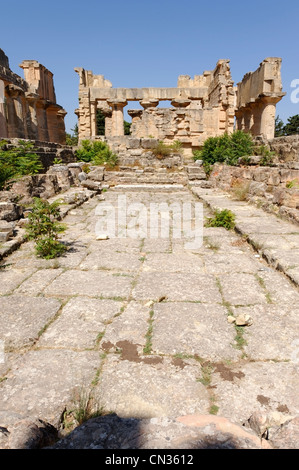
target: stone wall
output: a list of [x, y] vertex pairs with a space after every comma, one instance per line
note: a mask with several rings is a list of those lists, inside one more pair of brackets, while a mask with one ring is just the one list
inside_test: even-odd
[[[33, 144], [32, 152], [37, 154], [40, 158], [42, 164], [45, 171], [47, 171], [54, 161], [56, 159], [60, 160], [64, 164], [70, 163], [76, 161], [75, 150], [71, 147], [65, 146], [60, 144], [48, 142], [44, 142], [36, 140], [33, 141], [24, 139], [24, 141]], [[17, 147], [19, 143], [19, 139], [15, 138], [16, 139], [4, 139], [6, 143], [4, 149], [10, 149], [14, 147]]]
[[290, 162], [294, 161], [299, 162], [299, 135], [293, 135], [291, 136], [287, 136], [276, 138], [269, 142], [269, 145], [272, 151], [274, 151], [278, 155], [280, 162]]
[[248, 200], [257, 204], [269, 211], [285, 216], [291, 220], [299, 223], [299, 162], [289, 162], [291, 163], [279, 164], [273, 167], [253, 166], [248, 166], [234, 167], [221, 164], [215, 164], [210, 179], [213, 186], [217, 187], [229, 192], [237, 199]]
[[56, 99], [53, 80], [53, 74], [37, 61], [27, 60], [23, 61], [20, 66], [24, 71], [25, 80], [10, 70], [8, 58], [0, 48], [0, 138], [13, 138], [28, 139], [65, 144], [66, 137], [64, 120], [66, 112], [61, 106], [56, 103]]

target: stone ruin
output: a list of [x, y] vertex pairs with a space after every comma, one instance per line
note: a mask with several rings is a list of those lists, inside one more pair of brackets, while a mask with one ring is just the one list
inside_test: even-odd
[[[205, 72], [192, 78], [186, 75], [179, 76], [177, 88], [113, 88], [111, 82], [102, 75], [96, 75], [82, 68], [74, 68], [79, 75], [79, 107], [75, 112], [78, 117], [79, 139], [94, 139], [98, 137], [96, 119], [98, 108], [105, 115], [105, 136], [107, 140], [124, 135], [124, 107], [131, 101], [139, 102], [143, 109], [128, 110], [128, 114], [132, 117], [131, 136], [138, 138], [146, 138], [151, 137], [169, 143], [179, 139], [185, 149], [199, 149], [207, 138], [233, 132], [236, 129], [250, 132], [254, 136], [262, 136], [267, 140], [274, 139], [276, 105], [283, 97], [281, 78], [281, 59], [272, 57], [264, 60], [256, 71], [246, 74], [241, 82], [235, 87], [231, 75], [229, 60], [219, 60], [214, 70]], [[158, 108], [159, 102], [170, 101], [172, 108]]]
[[56, 99], [53, 81], [53, 74], [37, 61], [33, 60], [25, 60], [19, 65], [24, 71], [25, 80], [10, 70], [8, 58], [0, 48], [0, 138], [14, 138], [34, 140], [45, 142], [54, 142], [60, 144], [65, 144], [66, 136], [64, 118], [67, 113], [61, 106], [56, 103]]

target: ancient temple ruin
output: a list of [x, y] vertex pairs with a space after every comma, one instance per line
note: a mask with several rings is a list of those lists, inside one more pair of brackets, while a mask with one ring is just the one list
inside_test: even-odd
[[53, 74], [37, 61], [31, 60], [25, 60], [19, 65], [24, 71], [24, 80], [10, 69], [8, 58], [0, 48], [0, 138], [15, 138], [37, 140], [44, 142], [53, 142], [61, 144], [65, 144], [65, 127], [64, 118], [67, 113], [61, 106], [56, 103], [56, 99], [53, 80]]
[[[247, 74], [235, 88], [231, 75], [229, 60], [219, 60], [214, 70], [205, 72], [192, 78], [186, 75], [179, 76], [177, 88], [113, 88], [111, 82], [102, 75], [96, 75], [81, 68], [74, 69], [79, 75], [79, 107], [75, 112], [78, 117], [79, 139], [97, 138], [96, 116], [99, 108], [105, 116], [105, 138], [124, 136], [124, 108], [131, 101], [139, 102], [143, 109], [132, 109], [127, 112], [132, 118], [131, 137], [144, 138], [150, 137], [168, 142], [179, 140], [185, 148], [199, 148], [207, 138], [233, 132], [234, 128], [250, 132], [255, 136], [262, 136], [269, 140], [274, 138], [276, 104], [283, 96], [280, 71], [281, 58], [266, 58], [256, 72]], [[157, 106], [167, 100], [172, 106], [164, 109]]]

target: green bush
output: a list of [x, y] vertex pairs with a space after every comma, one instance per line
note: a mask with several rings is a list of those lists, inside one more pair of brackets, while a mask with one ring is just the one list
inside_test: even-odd
[[163, 142], [164, 141], [159, 141], [157, 146], [156, 147], [152, 149], [152, 152], [157, 158], [162, 159], [174, 153], [181, 154], [182, 148], [182, 143], [177, 140], [172, 143], [172, 144], [168, 145]]
[[34, 202], [32, 210], [28, 217], [29, 221], [25, 227], [27, 239], [36, 241], [36, 253], [37, 255], [46, 259], [52, 259], [59, 256], [64, 253], [67, 249], [65, 245], [58, 241], [58, 234], [63, 232], [65, 230], [65, 226], [57, 221], [60, 217], [59, 202], [50, 203], [44, 199], [34, 198]]
[[19, 177], [26, 175], [31, 175], [40, 172], [43, 168], [43, 166], [38, 155], [31, 151], [34, 147], [32, 143], [20, 140], [18, 146], [11, 149], [6, 149], [7, 141], [0, 141], [0, 190], [2, 190]]
[[197, 150], [193, 152], [193, 159], [195, 160], [201, 159], [205, 165], [212, 165], [217, 162], [221, 162], [230, 165], [237, 165], [240, 157], [249, 155], [253, 155], [254, 149], [254, 143], [250, 134], [240, 131], [236, 131], [230, 135], [226, 134], [221, 136], [208, 138], [205, 142], [201, 151]]
[[228, 230], [232, 230], [235, 226], [235, 214], [229, 210], [227, 209], [221, 210], [223, 211], [216, 210], [214, 214], [214, 217], [210, 218], [208, 218], [206, 223], [206, 227], [223, 227], [227, 229]]
[[92, 163], [94, 165], [100, 165], [107, 164], [113, 167], [117, 164], [117, 157], [111, 150], [105, 142], [99, 141], [94, 141], [84, 140], [81, 142], [81, 146], [76, 152], [76, 156], [79, 161], [83, 161], [88, 163]]

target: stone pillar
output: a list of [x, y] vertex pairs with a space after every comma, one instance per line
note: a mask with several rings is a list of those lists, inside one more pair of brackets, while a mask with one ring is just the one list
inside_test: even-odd
[[7, 111], [7, 136], [10, 137], [25, 138], [24, 114], [22, 101], [20, 96], [24, 93], [22, 89], [14, 85], [10, 84], [7, 88], [7, 95], [6, 99]]
[[237, 110], [235, 111], [236, 121], [236, 130], [242, 130], [243, 128], [243, 112], [241, 110]]
[[38, 99], [38, 95], [33, 93], [28, 92], [27, 94], [26, 92], [27, 110], [26, 117], [28, 134], [28, 138], [34, 140], [38, 140], [38, 123], [37, 118], [36, 103]]
[[263, 105], [261, 116], [261, 123], [260, 134], [264, 136], [266, 139], [270, 140], [274, 139], [275, 133], [275, 121], [276, 109], [276, 105], [279, 100], [273, 97], [263, 97], [262, 101]]
[[66, 138], [65, 121], [65, 117], [67, 114], [67, 113], [62, 107], [57, 113], [57, 122], [58, 138], [57, 143], [64, 145], [66, 144]]
[[105, 117], [105, 136], [108, 137], [112, 136], [112, 110], [107, 108], [103, 109], [101, 109], [102, 113]]
[[0, 138], [5, 138], [8, 136], [7, 133], [7, 126], [5, 108], [5, 87], [4, 83], [1, 79], [0, 82]]
[[90, 114], [91, 132], [91, 136], [93, 136], [93, 137], [97, 135], [97, 125], [96, 121], [97, 109], [97, 102], [95, 101], [91, 101], [90, 104]]
[[139, 110], [136, 109], [132, 110], [128, 110], [128, 115], [130, 115], [132, 119], [131, 131], [131, 135], [133, 136], [137, 136], [138, 135], [139, 125], [143, 114], [143, 110], [137, 109]]
[[124, 136], [124, 123], [123, 108], [127, 105], [127, 101], [125, 100], [110, 100], [112, 101], [108, 101], [108, 103], [112, 108], [112, 136]]
[[37, 119], [38, 125], [39, 123], [38, 130], [38, 140], [45, 142], [49, 142], [48, 124], [47, 121], [47, 101], [45, 100], [38, 100], [36, 105]]

